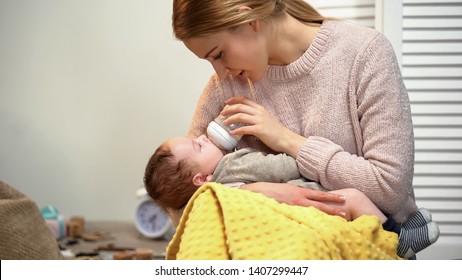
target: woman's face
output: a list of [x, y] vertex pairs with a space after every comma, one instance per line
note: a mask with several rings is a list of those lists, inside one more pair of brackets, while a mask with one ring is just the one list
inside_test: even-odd
[[220, 78], [224, 78], [227, 76], [247, 80], [258, 81], [265, 77], [268, 65], [268, 55], [264, 37], [257, 23], [253, 22], [252, 23], [244, 24], [231, 31], [224, 31], [208, 36], [185, 39], [184, 43], [188, 49], [192, 51], [198, 57], [209, 61]]

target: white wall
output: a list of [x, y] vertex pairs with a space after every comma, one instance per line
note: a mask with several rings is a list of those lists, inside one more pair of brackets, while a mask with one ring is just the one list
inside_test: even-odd
[[134, 194], [141, 185], [145, 165], [154, 148], [167, 138], [179, 135], [185, 135], [198, 98], [213, 69], [205, 62], [198, 59], [173, 37], [171, 25], [171, 1], [124, 0], [0, 0], [0, 179], [32, 197], [40, 207], [50, 204], [55, 205], [64, 216], [83, 215], [88, 219], [121, 220], [132, 220], [136, 201]]

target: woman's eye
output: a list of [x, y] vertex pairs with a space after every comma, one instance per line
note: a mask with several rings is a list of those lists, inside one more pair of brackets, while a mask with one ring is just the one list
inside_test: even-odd
[[221, 50], [215, 57], [214, 55], [214, 60], [217, 60], [221, 58], [223, 53]]

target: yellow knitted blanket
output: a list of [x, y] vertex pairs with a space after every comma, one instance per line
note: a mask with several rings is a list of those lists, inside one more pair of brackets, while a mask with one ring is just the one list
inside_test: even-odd
[[314, 259], [318, 260], [333, 259], [399, 259], [396, 252], [398, 238], [396, 234], [383, 230], [379, 219], [373, 216], [363, 216], [353, 221], [349, 222], [340, 217], [328, 215], [312, 207], [291, 206], [279, 203], [274, 200], [263, 195], [249, 191], [230, 188], [217, 183], [208, 183], [199, 188], [186, 207], [175, 235], [167, 247], [166, 259], [197, 259], [204, 260], [215, 259], [264, 260], [290, 259]]

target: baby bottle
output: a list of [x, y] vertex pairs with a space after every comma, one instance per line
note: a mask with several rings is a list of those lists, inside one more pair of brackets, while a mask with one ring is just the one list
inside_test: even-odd
[[207, 134], [210, 140], [218, 147], [223, 150], [229, 151], [233, 150], [236, 146], [239, 140], [241, 139], [242, 135], [231, 135], [229, 132], [242, 126], [244, 124], [236, 123], [226, 126], [223, 122], [227, 117], [220, 115], [210, 122], [207, 128]]

